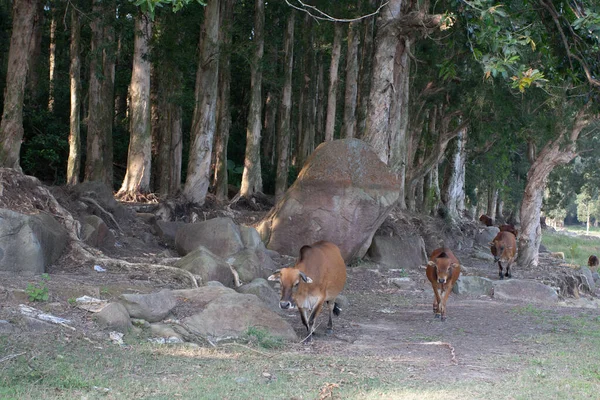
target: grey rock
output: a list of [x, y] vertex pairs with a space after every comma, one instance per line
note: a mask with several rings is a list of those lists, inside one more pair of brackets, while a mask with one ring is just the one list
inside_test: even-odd
[[478, 249], [474, 249], [471, 255], [475, 258], [489, 262], [494, 262], [494, 257], [489, 249], [487, 251]]
[[263, 252], [259, 250], [245, 249], [233, 255], [227, 259], [227, 263], [233, 267], [237, 271], [239, 278], [242, 282], [250, 282], [256, 278], [267, 278], [278, 267], [270, 257]]
[[403, 290], [412, 290], [416, 289], [417, 285], [416, 284], [413, 280], [407, 277], [396, 277], [394, 278], [389, 278], [388, 280], [388, 284], [392, 284], [399, 288]]
[[506, 300], [514, 300], [523, 301], [531, 303], [539, 303], [550, 304], [558, 302], [558, 296], [555, 290], [549, 286], [543, 284], [536, 281], [529, 280], [507, 279], [509, 280], [494, 281], [494, 292], [493, 296], [495, 299]]
[[593, 272], [592, 275], [593, 278], [595, 283], [597, 284], [600, 283], [600, 274], [597, 272]]
[[280, 297], [278, 293], [272, 288], [266, 280], [261, 278], [257, 278], [251, 282], [236, 289], [238, 292], [244, 294], [251, 294], [255, 295], [267, 305], [271, 310], [278, 311], [279, 309], [279, 303]]
[[206, 286], [192, 289], [184, 289], [172, 290], [171, 292], [175, 297], [183, 300], [188, 304], [193, 304], [193, 306], [199, 309], [203, 309], [208, 304], [217, 298], [223, 295], [237, 293], [233, 289], [222, 286]]
[[174, 266], [188, 271], [200, 279], [202, 283], [213, 281], [217, 281], [228, 287], [235, 287], [234, 277], [229, 264], [222, 258], [216, 255], [206, 248], [200, 246], [175, 263]]
[[192, 333], [217, 341], [239, 338], [243, 336], [250, 327], [254, 327], [264, 329], [273, 336], [280, 337], [286, 340], [297, 340], [297, 336], [290, 324], [270, 309], [254, 295], [234, 293], [221, 295], [210, 302], [201, 312], [183, 320], [184, 324]]
[[177, 232], [181, 227], [187, 225], [183, 222], [178, 222], [157, 220], [154, 225], [157, 235], [166, 243], [170, 245], [174, 245]]
[[43, 332], [52, 330], [57, 328], [59, 326], [31, 317], [23, 316], [24, 329], [27, 331], [38, 332]]
[[179, 228], [176, 235], [175, 244], [177, 251], [182, 255], [186, 255], [200, 247], [204, 247], [216, 255], [222, 258], [226, 258], [240, 251], [244, 248], [239, 227], [234, 222], [231, 218], [225, 217], [220, 217], [205, 221], [191, 224], [187, 224]]
[[396, 236], [375, 236], [368, 251], [368, 255], [371, 260], [383, 266], [391, 268], [418, 268], [427, 263], [427, 258], [424, 241], [420, 236], [411, 236], [404, 238]]
[[491, 296], [494, 291], [494, 281], [490, 280], [490, 279], [478, 276], [467, 276], [461, 275], [455, 283], [453, 287], [453, 292], [460, 295], [486, 295]]
[[143, 294], [122, 294], [121, 297], [124, 305], [131, 317], [136, 318], [143, 319], [150, 322], [158, 322], [165, 318], [177, 304], [177, 300], [170, 290], [165, 289], [157, 293]]
[[50, 215], [43, 213], [32, 215], [27, 215], [4, 209], [0, 209], [0, 271], [7, 271], [21, 273], [32, 273], [37, 274], [45, 272], [45, 268], [55, 262], [61, 255], [67, 244], [69, 236], [65, 228]]
[[475, 242], [480, 245], [485, 246], [489, 246], [489, 244], [495, 237], [499, 233], [499, 228], [494, 226], [490, 226], [488, 227], [480, 228], [476, 234], [474, 238]]
[[253, 227], [243, 225], [239, 225], [240, 237], [243, 245], [245, 249], [260, 250], [264, 250], [266, 249], [257, 230]]
[[593, 293], [595, 291], [596, 287], [595, 281], [593, 277], [593, 274], [589, 267], [585, 266], [580, 266], [580, 271], [581, 275], [585, 278], [584, 282], [587, 282], [588, 290], [588, 291]]
[[13, 324], [5, 320], [0, 320], [0, 335], [5, 335], [20, 332], [20, 328], [19, 328]]
[[94, 315], [95, 320], [102, 329], [116, 330], [122, 332], [127, 332], [132, 326], [129, 314], [126, 308], [121, 303], [115, 302], [109, 304], [99, 312]]
[[89, 245], [99, 248], [110, 248], [115, 246], [115, 236], [103, 220], [95, 215], [87, 215], [82, 222], [82, 240]]
[[173, 338], [177, 338], [179, 342], [184, 342], [183, 337], [178, 333], [170, 326], [166, 324], [154, 323], [150, 325], [150, 334], [154, 337], [166, 338], [167, 339]]

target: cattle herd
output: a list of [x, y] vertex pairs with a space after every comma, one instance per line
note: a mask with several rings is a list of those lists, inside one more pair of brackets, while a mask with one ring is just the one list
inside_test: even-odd
[[[302, 321], [307, 330], [307, 335], [304, 340], [305, 343], [310, 342], [315, 328], [314, 323], [325, 304], [330, 313], [326, 332], [332, 333], [332, 314], [339, 315], [341, 309], [335, 301], [346, 283], [346, 266], [339, 249], [333, 242], [320, 241], [310, 245], [306, 245], [301, 248], [299, 257], [294, 266], [275, 271], [267, 280], [280, 282], [280, 308], [288, 309], [297, 307]], [[436, 318], [446, 321], [446, 304], [448, 297], [460, 275], [460, 262], [448, 247], [433, 250], [426, 267], [426, 275], [431, 284], [434, 293], [433, 310]], [[499, 267], [499, 279], [511, 278], [511, 267], [516, 257], [516, 240], [518, 232], [512, 224], [499, 225], [500, 230], [490, 245], [490, 250]], [[600, 263], [597, 256], [591, 255], [588, 260], [589, 267], [597, 267]], [[493, 221], [488, 215], [482, 215], [479, 220], [487, 226], [493, 226]]]

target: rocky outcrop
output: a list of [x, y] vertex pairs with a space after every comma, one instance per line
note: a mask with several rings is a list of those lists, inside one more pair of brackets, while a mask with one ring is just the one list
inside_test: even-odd
[[328, 240], [339, 246], [345, 260], [364, 256], [377, 229], [385, 219], [398, 198], [400, 185], [399, 180], [379, 158], [369, 145], [357, 139], [346, 139], [322, 143], [312, 154], [302, 169], [297, 179], [270, 213], [261, 221], [258, 230], [266, 247], [287, 255], [297, 256], [301, 247], [319, 240]]

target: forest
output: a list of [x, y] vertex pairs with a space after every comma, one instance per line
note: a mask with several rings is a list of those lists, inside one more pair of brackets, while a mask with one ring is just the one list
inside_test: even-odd
[[14, 168], [52, 185], [75, 185], [84, 181], [101, 181], [113, 188], [116, 197], [127, 202], [175, 198], [201, 205], [209, 194], [222, 203], [265, 194], [279, 200], [314, 149], [324, 141], [356, 137], [370, 144], [378, 155], [402, 180], [399, 208], [453, 219], [483, 215], [520, 224], [519, 265], [536, 264], [541, 237], [540, 216], [557, 225], [567, 221], [592, 224], [600, 220], [599, 175], [600, 4], [591, 0], [475, 0], [303, 1], [187, 0], [60, 0], [0, 0], [0, 79], [2, 118], [0, 125], [0, 167]]

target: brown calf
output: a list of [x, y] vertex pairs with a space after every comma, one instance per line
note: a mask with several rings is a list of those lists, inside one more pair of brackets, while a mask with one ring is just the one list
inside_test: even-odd
[[488, 216], [484, 214], [482, 214], [479, 219], [479, 220], [487, 226], [493, 226], [493, 219]]
[[597, 256], [593, 255], [590, 255], [589, 259], [588, 257], [588, 266], [591, 267], [598, 267], [598, 266], [600, 263], [600, 262]]
[[518, 231], [514, 226], [513, 224], [504, 224], [499, 226], [499, 230], [512, 233], [515, 237], [515, 239], [518, 235]]
[[309, 332], [305, 342], [311, 342], [315, 320], [322, 310], [323, 303], [327, 303], [329, 311], [328, 333], [332, 333], [332, 313], [339, 315], [340, 309], [334, 301], [343, 288], [346, 281], [346, 266], [340, 252], [339, 248], [331, 242], [320, 241], [308, 246], [303, 246], [300, 250], [300, 256], [294, 267], [282, 268], [267, 278], [271, 281], [279, 281], [281, 288], [280, 308], [287, 309], [297, 306], [303, 323]]
[[426, 272], [427, 277], [431, 283], [434, 293], [433, 311], [436, 317], [441, 317], [442, 322], [446, 320], [446, 305], [447, 299], [452, 289], [454, 284], [459, 277], [460, 273], [460, 264], [458, 260], [448, 248], [440, 248], [433, 251], [428, 262]]
[[[504, 276], [511, 278], [511, 274], [510, 269], [515, 259], [516, 253], [516, 239], [513, 233], [501, 230], [490, 244], [490, 250], [494, 257], [494, 261], [498, 262], [500, 279], [504, 279]], [[506, 272], [503, 276], [503, 269], [502, 262], [506, 262]]]

